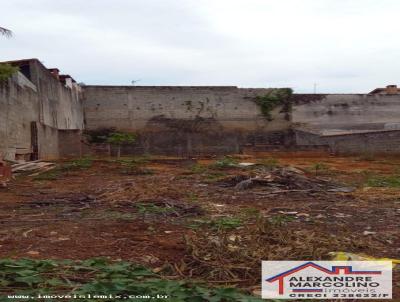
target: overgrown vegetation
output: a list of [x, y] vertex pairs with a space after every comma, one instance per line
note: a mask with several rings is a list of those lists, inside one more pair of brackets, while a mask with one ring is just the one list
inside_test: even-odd
[[7, 81], [10, 77], [17, 72], [18, 72], [19, 68], [6, 63], [5, 64], [3, 63], [4, 64], [0, 64], [0, 83], [3, 82]]
[[272, 226], [277, 227], [283, 227], [288, 223], [295, 220], [296, 219], [292, 216], [284, 215], [276, 215], [269, 218], [268, 219]]
[[278, 89], [273, 89], [264, 96], [257, 96], [254, 101], [259, 105], [262, 113], [269, 122], [273, 120], [271, 113], [273, 110], [279, 106], [283, 106], [282, 111], [286, 113], [287, 120], [291, 111], [291, 97], [294, 91], [290, 88], [282, 88]]
[[41, 173], [33, 178], [33, 180], [41, 181], [48, 180], [55, 180], [60, 177], [63, 173], [67, 173], [71, 171], [87, 169], [91, 167], [93, 163], [93, 159], [89, 157], [85, 157], [83, 158], [77, 159], [70, 161], [64, 163], [51, 170]]
[[[131, 301], [204, 301], [261, 301], [261, 299], [246, 295], [233, 288], [208, 288], [203, 285], [184, 281], [162, 279], [160, 276], [145, 268], [132, 263], [121, 261], [112, 261], [100, 258], [81, 261], [60, 260], [0, 259], [0, 294], [6, 302], [6, 295], [27, 295], [35, 297], [39, 295], [70, 295], [65, 300], [72, 300], [76, 294], [79, 301], [87, 302], [100, 301], [114, 301], [118, 300]], [[55, 301], [50, 299], [35, 299], [35, 301]], [[137, 299], [132, 296], [143, 296]], [[25, 301], [23, 298], [17, 301]], [[168, 298], [161, 298], [160, 295]], [[88, 298], [89, 293], [92, 297]]]
[[397, 173], [393, 175], [389, 175], [385, 176], [381, 175], [376, 175], [368, 173], [366, 176], [367, 178], [366, 182], [366, 186], [373, 187], [385, 187], [400, 188], [400, 173]]
[[106, 143], [118, 145], [123, 144], [130, 144], [136, 141], [136, 135], [132, 133], [117, 131], [113, 128], [100, 128], [102, 129], [93, 130], [89, 130], [85, 131], [85, 135], [89, 143]]
[[232, 217], [225, 217], [221, 218], [211, 221], [211, 227], [218, 230], [230, 230], [235, 229], [241, 226], [242, 225], [242, 221], [240, 218]]
[[196, 163], [197, 164], [192, 165], [190, 168], [190, 172], [194, 174], [201, 174], [207, 172], [208, 170], [207, 166]]
[[152, 175], [154, 174], [154, 170], [144, 167], [141, 166], [149, 161], [147, 157], [134, 157], [136, 158], [123, 159], [119, 159], [115, 161], [120, 164], [121, 168], [121, 174], [130, 175]]
[[117, 157], [119, 158], [121, 154], [121, 145], [129, 145], [135, 143], [136, 139], [137, 139], [137, 135], [133, 133], [117, 131], [113, 128], [101, 128], [103, 129], [85, 131], [85, 135], [89, 143], [102, 144], [107, 144], [117, 146]]
[[122, 165], [129, 166], [136, 165], [140, 165], [148, 163], [150, 160], [151, 162], [151, 157], [147, 155], [140, 155], [142, 156], [126, 157], [121, 158], [114, 160], [111, 161], [116, 162]]
[[225, 157], [216, 161], [209, 165], [206, 165], [197, 163], [189, 167], [187, 174], [199, 174], [204, 177], [206, 182], [214, 182], [219, 180], [227, 176], [224, 172], [216, 170], [222, 170], [237, 167], [238, 160], [229, 157]]
[[211, 165], [211, 168], [218, 169], [223, 169], [235, 167], [238, 163], [238, 160], [235, 159], [230, 157], [225, 157], [219, 160], [218, 160]]
[[191, 222], [189, 226], [190, 227], [194, 229], [199, 229], [197, 228], [205, 227], [215, 231], [232, 230], [242, 226], [243, 221], [240, 218], [236, 217], [222, 217], [220, 218], [208, 220], [198, 219]]
[[113, 128], [100, 128], [102, 129], [90, 130], [86, 130], [84, 133], [89, 143], [93, 143], [94, 144], [98, 143], [99, 144], [103, 143], [107, 143], [108, 138], [111, 134], [115, 132], [115, 129]]
[[132, 133], [117, 132], [114, 132], [110, 133], [107, 139], [107, 143], [117, 146], [117, 157], [119, 158], [121, 154], [121, 147], [122, 145], [126, 145], [133, 144], [136, 140], [136, 135]]

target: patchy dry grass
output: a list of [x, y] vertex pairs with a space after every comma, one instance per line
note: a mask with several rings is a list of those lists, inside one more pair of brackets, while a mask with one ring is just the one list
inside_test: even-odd
[[264, 218], [259, 218], [252, 224], [243, 224], [240, 229], [236, 228], [239, 224], [236, 220], [233, 229], [231, 221], [227, 224], [230, 228], [209, 228], [207, 232], [203, 227], [190, 236], [185, 237], [189, 255], [184, 258], [180, 271], [184, 276], [197, 277], [210, 281], [240, 282], [247, 283], [257, 282], [260, 275], [260, 260], [315, 260], [328, 259], [330, 251], [344, 250], [365, 244], [364, 240], [355, 241], [348, 238], [337, 238], [331, 234], [321, 233], [311, 233], [304, 230], [296, 230], [285, 227], [286, 221], [282, 220], [272, 220]]
[[[144, 266], [160, 274], [156, 278], [166, 283], [170, 277], [177, 283], [167, 283], [172, 287], [171, 294], [178, 295], [175, 284], [187, 284], [184, 280], [200, 280], [208, 284], [201, 289], [214, 294], [213, 285], [231, 285], [251, 292], [260, 285], [260, 260], [329, 260], [331, 252], [361, 253], [375, 257], [398, 258], [399, 243], [398, 194], [400, 172], [396, 172], [400, 160], [395, 158], [382, 158], [371, 161], [361, 161], [356, 158], [308, 155], [303, 157], [276, 153], [263, 156], [240, 156], [239, 160], [258, 163], [251, 167], [240, 167], [228, 157], [217, 161], [208, 159], [158, 159], [136, 158], [78, 160], [58, 164], [68, 166], [66, 170], [56, 169], [35, 177], [44, 180], [58, 180], [45, 182], [32, 181], [32, 177], [24, 175], [11, 182], [7, 190], [0, 191], [0, 211], [3, 227], [0, 231], [1, 257], [55, 259], [90, 259], [100, 255], [114, 260], [121, 259]], [[39, 288], [60, 289], [45, 282], [25, 286], [28, 291]], [[360, 188], [355, 191], [330, 191], [331, 186], [345, 188], [354, 183]], [[253, 177], [255, 185], [240, 189], [236, 184]], [[77, 280], [83, 285], [99, 281], [93, 271], [93, 278]], [[155, 170], [155, 174], [139, 175], [136, 168]], [[250, 301], [247, 296], [241, 300], [236, 292], [227, 301]], [[12, 278], [10, 284], [2, 287], [8, 289], [18, 287]], [[134, 280], [138, 286], [149, 283]], [[400, 281], [395, 273], [395, 284]], [[364, 236], [366, 230], [373, 233]], [[27, 254], [34, 250], [39, 254]], [[330, 167], [325, 170], [321, 163]]]

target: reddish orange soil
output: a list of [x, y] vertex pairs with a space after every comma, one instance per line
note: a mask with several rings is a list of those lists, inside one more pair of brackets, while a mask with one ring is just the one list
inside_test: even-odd
[[[184, 237], [193, 234], [192, 224], [198, 220], [207, 220], [220, 217], [235, 217], [247, 212], [255, 211], [273, 219], [291, 212], [297, 212], [294, 219], [290, 219], [284, 227], [316, 235], [323, 234], [348, 242], [354, 240], [357, 244], [346, 246], [346, 252], [361, 253], [377, 257], [400, 258], [400, 188], [362, 188], [364, 170], [380, 174], [394, 173], [400, 166], [400, 158], [376, 158], [372, 161], [355, 157], [334, 157], [326, 154], [308, 153], [256, 153], [241, 161], [250, 162], [274, 158], [282, 165], [292, 165], [306, 170], [309, 177], [314, 177], [313, 166], [319, 162], [329, 167], [317, 176], [357, 186], [357, 190], [351, 193], [298, 192], [267, 195], [260, 189], [238, 191], [231, 187], [223, 187], [217, 184], [219, 179], [244, 173], [242, 169], [232, 169], [195, 171], [192, 166], [198, 161], [166, 158], [154, 159], [140, 167], [152, 170], [153, 174], [136, 175], [137, 173], [126, 174], [120, 164], [106, 160], [96, 160], [91, 168], [64, 172], [54, 180], [35, 180], [29, 176], [21, 176], [9, 183], [8, 189], [0, 189], [0, 258], [13, 257], [82, 259], [100, 256], [135, 261], [151, 267], [173, 266], [190, 253]], [[182, 205], [182, 212], [159, 212], [159, 207], [143, 209], [142, 204], [172, 199]], [[200, 160], [197, 165], [211, 164], [213, 160]], [[202, 210], [188, 209], [192, 205]], [[373, 233], [365, 236], [365, 231]], [[251, 224], [255, 221], [247, 220]]]

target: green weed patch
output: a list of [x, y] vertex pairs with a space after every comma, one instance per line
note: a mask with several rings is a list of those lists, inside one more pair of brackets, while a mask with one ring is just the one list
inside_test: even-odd
[[[48, 298], [38, 298], [38, 296], [63, 295], [66, 302], [74, 300], [87, 302], [100, 301], [174, 301], [178, 302], [183, 301], [261, 301], [261, 299], [246, 295], [233, 288], [209, 288], [205, 286], [185, 281], [167, 280], [147, 269], [133, 263], [121, 261], [110, 261], [102, 259], [90, 259], [82, 261], [58, 260], [41, 260], [21, 259], [17, 260], [5, 259], [0, 259], [0, 301], [9, 301], [7, 295], [26, 295], [35, 297], [32, 301], [56, 301], [56, 299]], [[96, 295], [108, 298], [95, 299]], [[136, 299], [132, 296], [140, 296], [145, 298]], [[29, 301], [20, 298], [14, 301]]]

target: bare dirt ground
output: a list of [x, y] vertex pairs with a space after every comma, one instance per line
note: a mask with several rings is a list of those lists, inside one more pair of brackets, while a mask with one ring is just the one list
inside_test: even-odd
[[[337, 157], [316, 153], [258, 153], [231, 159], [192, 159], [158, 158], [88, 159], [89, 165], [78, 165], [34, 176], [23, 175], [8, 184], [8, 189], [0, 189], [0, 258], [73, 259], [85, 259], [95, 257], [108, 257], [112, 259], [122, 259], [140, 263], [171, 278], [202, 280], [214, 285], [233, 285], [257, 294], [260, 286], [260, 260], [329, 260], [332, 256], [328, 253], [341, 251], [378, 257], [400, 258], [400, 187], [396, 181], [400, 167], [400, 158], [377, 157], [373, 158]], [[394, 295], [399, 299], [399, 275], [395, 273]], [[239, 162], [251, 162], [259, 164], [248, 168], [233, 166]], [[290, 165], [300, 170], [281, 170]], [[254, 182], [240, 183], [253, 178]]]

